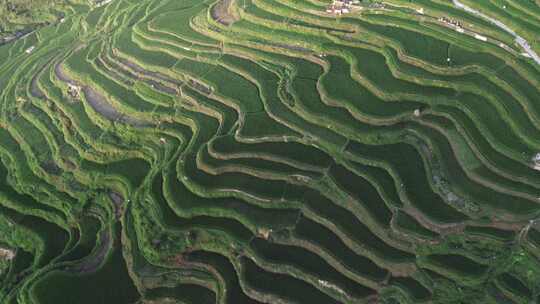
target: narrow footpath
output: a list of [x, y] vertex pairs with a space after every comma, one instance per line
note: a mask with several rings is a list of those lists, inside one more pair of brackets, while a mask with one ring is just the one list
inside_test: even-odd
[[540, 64], [540, 56], [532, 49], [527, 41], [512, 30], [503, 23], [476, 10], [472, 8], [465, 5], [457, 0], [453, 0], [453, 4], [458, 8], [463, 10], [467, 12], [482, 18], [494, 24], [500, 28], [514, 36], [515, 40], [534, 61], [538, 64]]

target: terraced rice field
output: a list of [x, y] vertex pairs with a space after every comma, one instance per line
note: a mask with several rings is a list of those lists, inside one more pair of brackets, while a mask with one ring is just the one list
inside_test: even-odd
[[[0, 49], [0, 303], [322, 303], [535, 303], [540, 300], [540, 176], [533, 159], [540, 150], [540, 68], [509, 32], [444, 0], [364, 2], [341, 16], [328, 11], [328, 0], [115, 0], [104, 5], [74, 5], [61, 23], [47, 26]], [[462, 1], [508, 26], [529, 43], [533, 51], [539, 52], [540, 7], [533, 1]], [[460, 32], [442, 17], [461, 22], [465, 32]]]

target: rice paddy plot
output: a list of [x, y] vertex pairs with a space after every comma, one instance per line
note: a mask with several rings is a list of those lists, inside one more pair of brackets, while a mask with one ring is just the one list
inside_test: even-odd
[[[426, 0], [349, 1], [281, 0], [115, 0], [91, 1], [73, 0], [47, 12], [48, 22], [33, 25], [30, 31], [0, 31], [0, 303], [235, 303], [531, 303], [540, 298], [540, 103], [540, 68], [531, 53], [539, 48], [540, 8], [535, 1], [459, 0], [476, 11], [459, 9], [458, 1]], [[25, 19], [13, 12], [23, 8], [13, 0], [0, 13], [0, 29], [8, 18]], [[24, 13], [34, 17], [37, 6]]]

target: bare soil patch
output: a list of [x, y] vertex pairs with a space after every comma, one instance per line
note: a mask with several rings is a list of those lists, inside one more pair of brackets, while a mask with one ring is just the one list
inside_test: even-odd
[[212, 7], [211, 11], [211, 15], [214, 20], [226, 26], [228, 26], [239, 20], [235, 15], [231, 13], [230, 9], [231, 5], [234, 0], [221, 0]]

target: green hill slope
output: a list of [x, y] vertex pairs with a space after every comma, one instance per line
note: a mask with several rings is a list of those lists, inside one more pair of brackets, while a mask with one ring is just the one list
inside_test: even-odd
[[[448, 2], [435, 0], [338, 3], [324, 0], [117, 0], [100, 2], [50, 3], [29, 2], [28, 19], [2, 19], [15, 31], [46, 22], [27, 35], [0, 46], [0, 303], [393, 303], [532, 303], [540, 298], [540, 161], [535, 160], [540, 150], [540, 67], [509, 32]], [[491, 9], [500, 2], [478, 0], [477, 9], [508, 24], [537, 49], [534, 34], [538, 4], [513, 2], [508, 16]]]

